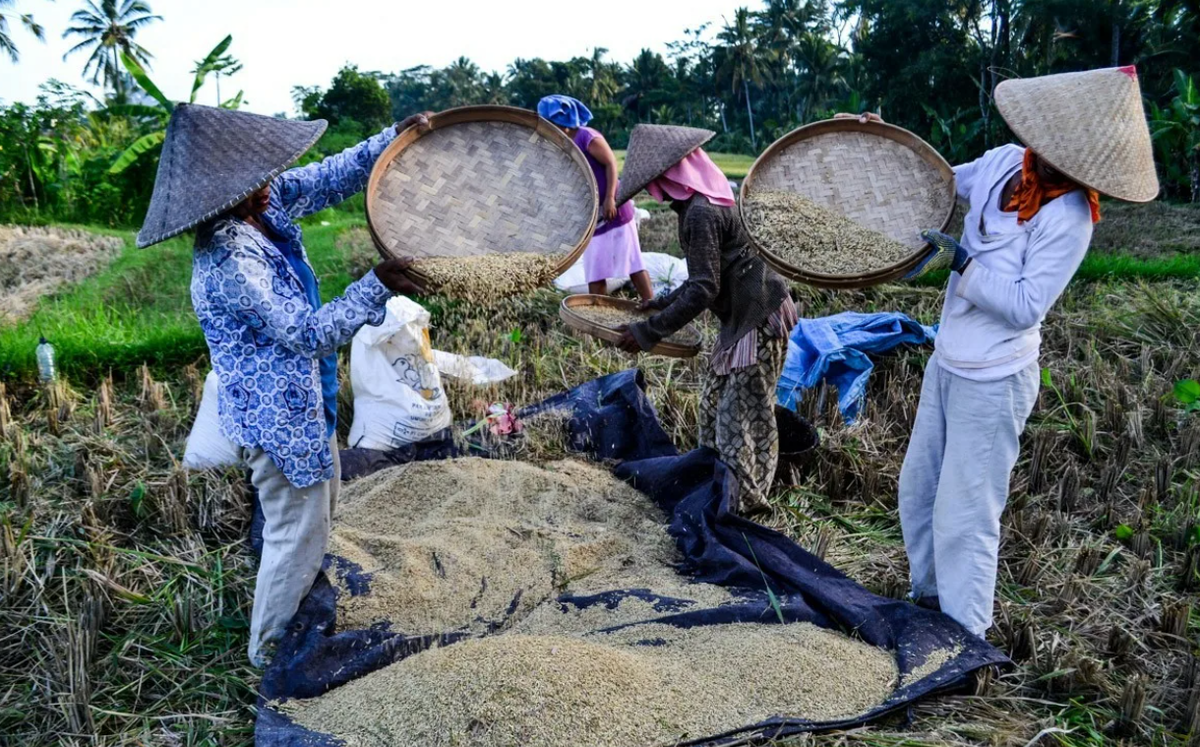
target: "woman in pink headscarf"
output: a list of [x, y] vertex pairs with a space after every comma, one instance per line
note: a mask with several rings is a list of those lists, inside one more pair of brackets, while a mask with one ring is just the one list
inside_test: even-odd
[[659, 312], [647, 320], [627, 326], [618, 346], [629, 352], [647, 351], [709, 309], [720, 319], [720, 332], [709, 362], [700, 409], [700, 445], [714, 449], [739, 482], [735, 510], [746, 513], [770, 509], [766, 499], [772, 483], [778, 456], [778, 436], [774, 412], [775, 391], [787, 348], [788, 336], [798, 317], [785, 281], [765, 264], [752, 245], [740, 221], [730, 183], [700, 147], [716, 133], [709, 131], [677, 126], [639, 125], [631, 134], [617, 205], [623, 203], [644, 189], [659, 201], [668, 202], [679, 217], [679, 238], [688, 263], [689, 278], [676, 290], [642, 305]]

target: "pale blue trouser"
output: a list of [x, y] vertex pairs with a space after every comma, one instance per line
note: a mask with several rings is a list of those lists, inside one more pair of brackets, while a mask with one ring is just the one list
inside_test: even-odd
[[248, 655], [252, 664], [261, 667], [267, 663], [266, 648], [279, 641], [321, 569], [328, 542], [333, 512], [335, 508], [340, 484], [340, 463], [336, 435], [330, 439], [335, 473], [331, 479], [305, 488], [297, 488], [289, 482], [270, 457], [261, 448], [243, 449], [243, 457], [251, 472], [251, 478], [264, 514], [263, 542], [252, 607]]
[[1037, 396], [1040, 375], [1037, 364], [1001, 380], [986, 382], [973, 381], [947, 372], [932, 358], [926, 369], [914, 428], [899, 479], [899, 509], [914, 597], [937, 597], [942, 611], [982, 638], [992, 623], [1000, 534], [1000, 519], [1007, 500], [1011, 473], [1018, 457], [1019, 439]]

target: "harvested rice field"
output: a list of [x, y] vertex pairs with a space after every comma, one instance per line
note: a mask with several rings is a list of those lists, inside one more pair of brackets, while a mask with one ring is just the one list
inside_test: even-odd
[[421, 279], [426, 291], [452, 298], [484, 304], [497, 304], [518, 295], [525, 295], [552, 282], [559, 273], [558, 267], [563, 255], [528, 253], [480, 254], [464, 257], [433, 257], [417, 259], [413, 264], [413, 269]]
[[[571, 312], [587, 321], [614, 331], [623, 326], [643, 321], [653, 316], [655, 312], [651, 311], [639, 311], [633, 308], [623, 308], [595, 305], [579, 305], [570, 307]], [[663, 339], [664, 341], [685, 346], [696, 346], [701, 342], [698, 333], [689, 326]]]
[[[0, 586], [0, 743], [35, 747], [94, 744], [170, 746], [251, 745], [262, 673], [246, 662], [247, 627], [256, 565], [247, 541], [251, 501], [240, 469], [189, 474], [178, 467], [208, 363], [187, 299], [192, 251], [182, 238], [140, 254], [127, 247], [117, 259], [130, 274], [98, 273], [60, 292], [32, 318], [0, 329]], [[1200, 367], [1200, 299], [1194, 278], [1155, 258], [1186, 251], [1156, 244], [1131, 254], [1115, 236], [1102, 257], [1090, 252], [1079, 275], [1046, 319], [1041, 363], [1047, 378], [1024, 437], [1001, 530], [995, 626], [987, 638], [1016, 662], [1012, 670], [981, 677], [969, 692], [942, 695], [861, 728], [782, 741], [782, 747], [1193, 747], [1200, 733], [1200, 414], [1183, 400]], [[860, 421], [850, 427], [837, 415], [834, 390], [813, 390], [801, 412], [821, 428], [822, 444], [810, 465], [787, 476], [768, 496], [774, 510], [763, 519], [864, 586], [901, 604], [908, 571], [897, 517], [896, 484], [930, 350], [906, 348], [875, 360]], [[567, 333], [557, 315], [562, 296], [542, 289], [489, 308], [431, 297], [433, 346], [443, 351], [500, 358], [520, 375], [488, 388], [446, 381], [455, 419], [477, 417], [480, 402], [531, 403], [586, 380], [629, 368], [629, 359], [604, 342]], [[665, 430], [682, 449], [694, 446], [703, 360], [644, 358], [638, 363]], [[931, 283], [835, 292], [792, 286], [802, 316], [817, 317], [848, 311], [896, 310], [929, 325], [937, 321], [943, 289]], [[599, 645], [582, 634], [611, 619], [630, 624], [660, 616], [651, 603], [629, 596], [613, 608], [539, 605], [501, 634]], [[307, 249], [330, 294], [379, 261], [360, 224], [338, 224], [305, 226]], [[724, 589], [668, 581], [649, 566], [627, 570], [628, 582], [712, 607], [732, 600]], [[69, 377], [51, 389], [39, 387], [26, 360], [36, 343], [35, 321], [47, 325]], [[563, 457], [556, 418], [548, 417], [545, 432], [516, 451], [521, 460], [554, 463]], [[352, 396], [343, 390], [339, 421], [343, 443], [352, 417]], [[569, 581], [568, 589], [603, 588], [599, 573]], [[1153, 244], [1154, 234], [1131, 224], [1128, 233]], [[917, 671], [937, 667], [936, 650]], [[700, 332], [712, 336], [712, 321], [701, 319]], [[1119, 215], [1106, 204], [1104, 225]]]
[[39, 300], [66, 285], [79, 282], [105, 266], [116, 257], [125, 244], [124, 239], [72, 229], [0, 226], [0, 324], [16, 322], [29, 315]]
[[819, 205], [807, 198], [791, 192], [763, 191], [750, 194], [745, 199], [747, 227], [758, 246], [786, 264], [811, 274], [834, 276], [857, 275], [877, 271], [896, 264], [912, 256], [916, 247], [907, 245], [864, 227], [840, 214]]
[[806, 623], [789, 624], [733, 624], [684, 629], [663, 625], [633, 626], [616, 633], [585, 636], [497, 635], [424, 651], [310, 701], [287, 704], [283, 709], [301, 724], [358, 746], [419, 747], [538, 745], [542, 747], [618, 747], [664, 745], [720, 733], [779, 714], [826, 720], [860, 713], [882, 702], [895, 686], [896, 672], [890, 654]]

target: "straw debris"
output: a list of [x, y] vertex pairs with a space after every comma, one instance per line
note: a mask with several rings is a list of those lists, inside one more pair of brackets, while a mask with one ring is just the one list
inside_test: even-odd
[[788, 192], [764, 191], [746, 196], [747, 224], [752, 235], [761, 247], [779, 260], [809, 273], [834, 276], [857, 275], [881, 270], [913, 256], [915, 248], [871, 230], [798, 194]]
[[52, 228], [0, 226], [0, 323], [18, 321], [28, 316], [42, 296], [52, 293], [64, 284], [79, 282], [97, 271], [115, 257], [125, 243], [120, 238], [89, 233], [84, 231]]
[[655, 745], [707, 736], [779, 715], [827, 720], [860, 713], [884, 701], [892, 690], [897, 672], [888, 653], [806, 623], [786, 624], [731, 624], [685, 629], [664, 625], [634, 626], [615, 633], [578, 637], [505, 634], [470, 640], [422, 652], [315, 699], [285, 704], [283, 708], [303, 726], [349, 740], [351, 744], [426, 747], [469, 744], [481, 747], [530, 743], [547, 747]]

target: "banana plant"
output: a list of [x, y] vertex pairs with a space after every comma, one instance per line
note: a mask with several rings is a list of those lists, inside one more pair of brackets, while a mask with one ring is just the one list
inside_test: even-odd
[[[157, 102], [158, 106], [139, 104], [121, 104], [108, 107], [109, 113], [137, 118], [152, 118], [158, 120], [159, 129], [137, 139], [123, 151], [109, 169], [110, 174], [119, 174], [149, 154], [156, 152], [165, 140], [166, 126], [175, 105], [149, 77], [144, 67], [134, 57], [122, 53], [121, 58], [125, 67], [143, 90]], [[207, 77], [211, 73], [225, 68], [222, 64], [229, 58], [223, 57], [232, 42], [232, 36], [228, 35], [197, 64], [188, 103], [194, 103]], [[221, 108], [238, 109], [243, 102], [243, 92], [239, 91], [236, 96], [218, 104]]]
[[1186, 189], [1191, 202], [1200, 202], [1200, 89], [1193, 78], [1180, 70], [1174, 70], [1174, 89], [1176, 95], [1167, 105], [1161, 108], [1152, 102], [1150, 108], [1150, 119], [1152, 135], [1167, 183], [1181, 193]]

